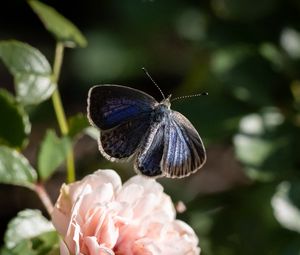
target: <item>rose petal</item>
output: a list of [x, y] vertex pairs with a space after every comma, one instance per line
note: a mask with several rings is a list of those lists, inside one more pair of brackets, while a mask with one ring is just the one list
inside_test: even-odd
[[163, 188], [162, 185], [155, 181], [155, 179], [151, 179], [140, 175], [136, 175], [131, 178], [123, 184], [123, 188], [127, 187], [127, 186], [132, 184], [136, 184], [142, 187], [143, 187], [144, 193], [144, 194], [146, 193], [147, 194], [151, 192], [151, 193], [160, 194], [163, 192]]
[[63, 240], [60, 240], [60, 255], [70, 255], [70, 253], [67, 246]]
[[119, 194], [117, 195], [116, 200], [120, 202], [125, 202], [131, 205], [135, 205], [135, 204], [143, 195], [144, 190], [143, 187], [134, 183], [132, 183], [132, 184], [124, 186]]
[[107, 215], [102, 225], [102, 227], [99, 231], [100, 234], [96, 235], [100, 237], [99, 240], [100, 243], [105, 244], [106, 247], [113, 248], [115, 245], [119, 236], [119, 229], [115, 226], [115, 222], [110, 215]]
[[108, 248], [103, 245], [99, 245], [96, 239], [96, 237], [85, 237], [84, 240], [84, 242], [87, 248], [88, 252], [89, 255], [113, 255], [115, 254], [112, 250]]
[[92, 174], [85, 177], [82, 181], [87, 182], [93, 187], [93, 188], [98, 187], [105, 183], [110, 183], [113, 187], [113, 189], [117, 191], [121, 189], [122, 185], [122, 183], [119, 175], [113, 170], [98, 170]]

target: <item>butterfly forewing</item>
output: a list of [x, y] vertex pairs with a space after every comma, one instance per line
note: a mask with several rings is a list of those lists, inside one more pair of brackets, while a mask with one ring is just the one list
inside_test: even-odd
[[112, 161], [128, 158], [134, 154], [139, 145], [150, 126], [150, 115], [156, 103], [157, 103], [155, 99], [143, 92], [138, 90], [118, 85], [98, 85], [91, 88], [89, 92], [88, 103], [88, 116], [90, 123], [100, 129], [99, 148], [104, 157]]
[[205, 150], [203, 144], [199, 135], [193, 126], [183, 115], [175, 111], [171, 111], [170, 118], [166, 121], [165, 134], [165, 147], [164, 151], [162, 164], [162, 168], [164, 172], [167, 177], [175, 177], [179, 178], [187, 176], [196, 171], [205, 163], [206, 157]]
[[140, 116], [143, 113], [152, 111], [153, 107], [157, 103], [155, 99], [149, 95], [141, 91], [123, 86], [117, 85], [98, 85], [93, 87], [89, 90], [88, 105], [88, 117], [91, 123], [102, 130], [110, 129], [119, 125], [122, 123]]

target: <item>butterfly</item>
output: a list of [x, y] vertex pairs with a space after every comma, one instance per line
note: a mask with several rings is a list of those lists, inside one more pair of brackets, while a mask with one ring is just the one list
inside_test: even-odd
[[108, 84], [106, 85], [96, 85], [89, 90], [88, 97], [88, 110], [87, 108], [89, 122], [100, 130], [100, 136], [98, 142], [100, 152], [107, 159], [111, 161], [117, 161], [130, 159], [134, 159], [134, 168], [137, 173], [150, 177], [163, 177], [180, 178], [185, 177], [195, 172], [202, 167], [206, 160], [206, 152], [202, 141], [198, 133], [189, 120], [180, 113], [176, 111], [171, 110], [170, 96], [159, 102], [145, 92], [125, 86]]

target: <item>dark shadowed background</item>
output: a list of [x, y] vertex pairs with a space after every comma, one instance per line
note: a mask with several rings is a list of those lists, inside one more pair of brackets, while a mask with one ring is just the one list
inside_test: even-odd
[[[159, 91], [140, 69], [145, 66], [166, 95], [180, 96], [208, 92], [209, 96], [197, 97], [174, 102], [171, 108], [184, 114], [196, 127], [206, 146], [208, 158], [206, 165], [196, 174], [181, 180], [159, 179], [174, 202], [183, 201], [188, 209], [178, 217], [188, 222], [196, 231], [200, 241], [200, 246], [204, 255], [300, 254], [300, 155], [300, 0], [225, 0], [181, 1], [177, 0], [85, 1], [53, 1], [43, 1], [50, 5], [78, 26], [88, 40], [88, 47], [81, 49], [66, 49], [59, 85], [65, 109], [68, 116], [81, 112], [86, 114], [87, 91], [92, 85], [108, 83], [125, 85], [142, 90], [161, 100]], [[0, 40], [15, 39], [26, 42], [37, 48], [53, 63], [55, 42], [25, 1], [13, 0], [3, 2], [0, 11]], [[81, 138], [75, 147], [77, 179], [100, 168], [112, 168], [118, 171], [124, 181], [134, 174], [131, 163], [125, 165], [109, 163], [98, 153], [96, 141], [86, 136]], [[43, 208], [38, 199], [31, 191], [6, 185], [0, 185], [0, 209], [1, 235], [3, 236], [7, 223], [22, 208]], [[34, 166], [37, 148], [48, 126], [58, 128], [50, 99], [29, 111], [32, 124], [31, 140], [24, 152]], [[47, 187], [54, 202], [64, 179], [64, 165], [49, 183]], [[13, 92], [13, 80], [2, 63], [0, 69], [0, 86]]]

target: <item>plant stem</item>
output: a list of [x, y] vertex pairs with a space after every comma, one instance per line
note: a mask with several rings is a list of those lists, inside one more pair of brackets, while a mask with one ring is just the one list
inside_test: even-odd
[[[57, 119], [62, 135], [68, 135], [69, 131], [69, 129], [61, 98], [59, 91], [58, 86], [52, 95], [52, 100]], [[64, 50], [64, 45], [60, 42], [58, 42], [56, 46], [54, 62], [53, 69], [53, 79], [56, 84], [58, 83], [61, 67], [63, 58]], [[67, 163], [66, 161], [67, 169], [67, 181], [68, 183], [76, 181], [75, 180], [75, 168], [73, 151], [71, 149], [67, 156]]]
[[53, 209], [53, 205], [51, 200], [43, 185], [38, 183], [37, 182], [34, 189], [37, 194], [45, 207], [49, 215], [51, 216]]
[[67, 157], [67, 170], [68, 168], [67, 175], [67, 182], [69, 183], [74, 182], [76, 178], [75, 175], [75, 170], [74, 157], [73, 150], [71, 149], [68, 154]]

